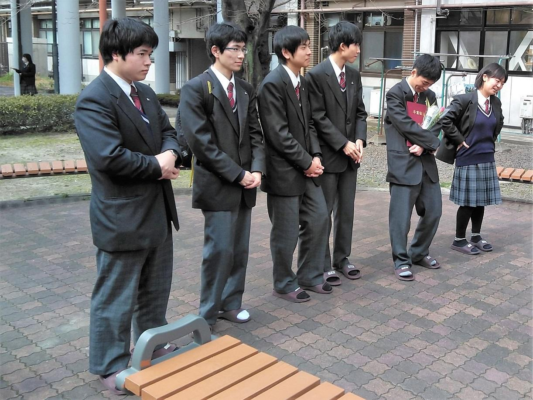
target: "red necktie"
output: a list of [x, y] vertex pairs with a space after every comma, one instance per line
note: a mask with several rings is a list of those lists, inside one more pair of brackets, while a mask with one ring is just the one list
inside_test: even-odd
[[344, 92], [346, 88], [345, 73], [343, 72], [340, 73], [340, 78], [339, 82], [341, 90]]
[[490, 107], [489, 106], [489, 99], [486, 99], [485, 104], [485, 113], [488, 114], [489, 112]]
[[142, 106], [136, 89], [135, 86], [131, 85], [131, 90], [130, 95], [133, 101], [136, 108], [141, 112], [143, 112]]
[[416, 91], [413, 97], [413, 100], [416, 104], [418, 101], [418, 94]]
[[296, 87], [295, 86], [295, 91], [297, 99], [300, 100], [300, 83], [299, 81]]
[[231, 81], [228, 85], [227, 92], [228, 90], [228, 97], [232, 110], [235, 106], [235, 100], [233, 94], [233, 90], [234, 86], [232, 82]]

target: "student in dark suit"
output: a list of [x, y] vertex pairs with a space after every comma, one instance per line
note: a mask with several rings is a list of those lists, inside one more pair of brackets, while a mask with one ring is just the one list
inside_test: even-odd
[[[437, 167], [434, 154], [440, 143], [438, 135], [441, 125], [437, 123], [431, 130], [424, 130], [407, 114], [407, 101], [424, 104], [426, 100], [432, 105], [436, 103], [436, 95], [428, 88], [440, 79], [441, 65], [438, 58], [423, 54], [415, 60], [410, 76], [393, 86], [386, 95], [387, 105], [387, 113], [385, 119], [385, 128], [387, 144], [387, 157], [388, 167], [387, 180], [390, 184], [389, 228], [395, 273], [399, 280], [414, 280], [414, 275], [411, 269], [412, 263], [431, 269], [440, 268], [440, 264], [429, 255], [429, 248], [438, 227], [442, 211], [442, 200]], [[409, 251], [407, 251], [407, 238], [410, 228], [410, 222], [413, 206], [420, 217]]]
[[203, 259], [201, 270], [201, 290], [199, 314], [212, 326], [219, 317], [241, 324], [250, 320], [248, 311], [241, 308], [248, 260], [251, 218], [251, 212], [256, 203], [256, 188], [260, 185], [264, 166], [264, 152], [261, 129], [256, 108], [256, 98], [253, 87], [246, 82], [236, 77], [234, 73], [240, 70], [246, 54], [246, 33], [238, 26], [228, 23], [219, 23], [210, 27], [207, 33], [207, 52], [213, 63], [207, 73], [212, 86], [213, 106], [211, 115], [207, 114], [202, 80], [197, 76], [182, 87], [180, 109], [182, 128], [195, 158], [194, 166], [193, 207], [201, 209], [205, 219]]
[[[258, 98], [260, 116], [264, 134], [266, 155], [266, 170], [261, 187], [267, 194], [267, 207], [272, 226], [270, 241], [273, 263], [274, 295], [292, 302], [300, 302], [309, 301], [310, 297], [305, 290], [326, 294], [332, 292], [332, 287], [323, 279], [323, 265], [327, 236], [327, 206], [321, 189], [315, 179], [323, 173], [320, 147], [312, 121], [306, 81], [299, 73], [300, 69], [309, 65], [311, 53], [309, 45], [309, 37], [306, 31], [296, 26], [287, 26], [276, 33], [274, 37], [274, 49], [280, 63], [278, 67], [266, 76], [260, 88]], [[292, 270], [292, 257], [299, 240], [299, 246], [297, 275]]]
[[[150, 86], [137, 82], [145, 79], [151, 64], [150, 55], [159, 42], [153, 29], [137, 19], [124, 18], [107, 21], [103, 28], [100, 41], [100, 52], [106, 65], [100, 75], [83, 90], [76, 104], [75, 124], [89, 168], [92, 185], [90, 216], [93, 241], [96, 247], [97, 276], [91, 299], [89, 363], [90, 372], [99, 376], [105, 387], [116, 394], [126, 394], [115, 389], [116, 375], [127, 367], [130, 357], [130, 330], [133, 330], [134, 343], [145, 330], [167, 324], [166, 313], [172, 278], [173, 259], [172, 224], [177, 231], [179, 227], [174, 196], [170, 180], [178, 177], [181, 159], [176, 134]], [[153, 359], [176, 349], [173, 345], [156, 348]]]
[[25, 53], [22, 57], [23, 66], [19, 69], [13, 68], [20, 76], [20, 87], [21, 95], [33, 95], [37, 94], [37, 91], [35, 83], [36, 71], [36, 65], [32, 62], [32, 58], [30, 54]]
[[[443, 144], [437, 152], [437, 158], [452, 165], [455, 161], [455, 169], [449, 199], [459, 206], [456, 219], [456, 236], [451, 246], [454, 250], [470, 255], [475, 255], [493, 250], [492, 245], [482, 238], [480, 233], [484, 215], [485, 206], [502, 203], [494, 156], [495, 150], [495, 142], [503, 126], [504, 119], [500, 99], [496, 96], [506, 82], [508, 75], [504, 68], [494, 62], [479, 71], [475, 81], [476, 91], [457, 96], [453, 99], [448, 112], [442, 119], [442, 128], [444, 132]], [[466, 230], [470, 220], [472, 224], [472, 232], [470, 241], [466, 241]]]
[[335, 271], [341, 271], [347, 279], [358, 279], [362, 274], [348, 258], [351, 253], [357, 173], [363, 154], [363, 149], [366, 145], [367, 124], [366, 120], [367, 116], [362, 97], [362, 84], [359, 72], [346, 64], [354, 62], [360, 53], [361, 33], [354, 24], [344, 21], [338, 23], [329, 30], [329, 45], [333, 53], [325, 60], [313, 68], [306, 76], [309, 86], [312, 115], [322, 153], [324, 172], [320, 179], [327, 205], [329, 218], [328, 237], [331, 230], [331, 214], [333, 213], [334, 227], [333, 240], [333, 264], [328, 241], [326, 241], [326, 254], [324, 264], [324, 277], [332, 286], [341, 285], [341, 280]]

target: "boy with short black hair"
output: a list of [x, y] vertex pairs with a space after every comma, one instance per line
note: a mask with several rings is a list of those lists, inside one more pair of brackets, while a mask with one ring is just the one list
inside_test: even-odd
[[[116, 394], [127, 394], [116, 389], [116, 376], [127, 367], [130, 357], [130, 335], [133, 330], [134, 343], [145, 330], [167, 325], [166, 314], [173, 273], [173, 254], [172, 225], [178, 231], [179, 225], [174, 196], [170, 180], [178, 178], [181, 159], [176, 132], [159, 103], [156, 95], [150, 87], [139, 82], [145, 79], [151, 64], [150, 54], [158, 44], [158, 37], [151, 27], [137, 19], [124, 18], [116, 20], [108, 20], [103, 27], [99, 46], [105, 65], [101, 74], [84, 89], [78, 99], [74, 116], [77, 132], [88, 164], [92, 184], [90, 216], [93, 241], [96, 247], [97, 276], [91, 299], [89, 361], [89, 371], [97, 376], [107, 389]], [[160, 357], [176, 349], [175, 345], [157, 346], [152, 358]]]
[[[439, 59], [431, 55], [423, 54], [416, 59], [410, 76], [393, 86], [387, 93], [387, 114], [385, 118], [385, 128], [387, 144], [387, 155], [388, 167], [387, 180], [390, 184], [389, 228], [395, 273], [398, 279], [406, 281], [414, 280], [414, 275], [411, 269], [412, 263], [431, 269], [440, 268], [440, 264], [429, 255], [429, 248], [438, 227], [442, 211], [442, 200], [437, 167], [434, 154], [440, 143], [438, 136], [441, 124], [437, 123], [429, 130], [424, 129], [409, 116], [407, 110], [407, 102], [426, 104], [426, 100], [432, 105], [437, 103], [435, 93], [428, 88], [440, 78], [442, 68]], [[413, 206], [420, 217], [409, 251], [407, 251], [407, 239]]]
[[313, 119], [322, 151], [324, 173], [320, 178], [328, 209], [328, 239], [332, 228], [331, 217], [333, 213], [334, 226], [332, 258], [327, 240], [324, 264], [324, 277], [332, 286], [341, 285], [341, 280], [336, 271], [341, 271], [346, 278], [353, 280], [361, 277], [360, 270], [347, 259], [351, 253], [357, 173], [363, 154], [363, 149], [366, 145], [367, 117], [362, 97], [362, 88], [361, 77], [358, 71], [348, 65], [356, 60], [360, 52], [361, 32], [354, 24], [342, 20], [329, 30], [329, 43], [332, 53], [328, 58], [313, 68], [307, 75]]
[[[256, 203], [256, 188], [260, 185], [264, 168], [264, 153], [261, 130], [256, 109], [256, 97], [252, 86], [234, 75], [241, 69], [246, 53], [246, 33], [236, 25], [225, 22], [212, 25], [207, 32], [207, 52], [213, 63], [207, 71], [207, 81], [197, 77], [186, 83], [182, 89], [180, 106], [181, 126], [195, 158], [194, 166], [193, 207], [201, 209], [205, 219], [203, 259], [201, 269], [201, 288], [199, 314], [212, 326], [220, 318], [243, 324], [251, 319], [249, 312], [242, 308], [242, 304], [249, 250], [251, 212]], [[209, 83], [212, 88], [212, 109], [208, 110], [205, 103], [205, 89], [203, 85]]]
[[[303, 289], [325, 294], [333, 292], [331, 286], [323, 280], [323, 259], [324, 259], [327, 223], [327, 209], [322, 190], [314, 178], [322, 175], [321, 151], [312, 121], [306, 81], [299, 73], [300, 69], [309, 65], [311, 53], [309, 45], [309, 37], [306, 31], [296, 26], [287, 26], [276, 33], [274, 40], [274, 49], [280, 63], [278, 67], [266, 76], [259, 91], [258, 99], [260, 116], [264, 134], [266, 157], [266, 170], [261, 189], [267, 193], [267, 207], [272, 226], [270, 241], [273, 262], [274, 296], [296, 303], [308, 301], [310, 297]], [[292, 257], [299, 240], [297, 275], [292, 270]]]

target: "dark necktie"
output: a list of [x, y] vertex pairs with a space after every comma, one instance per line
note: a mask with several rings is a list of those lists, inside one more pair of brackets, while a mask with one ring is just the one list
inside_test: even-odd
[[300, 83], [299, 81], [295, 88], [295, 93], [298, 100], [300, 100]]
[[139, 111], [143, 113], [143, 111], [141, 103], [139, 98], [138, 93], [135, 87], [136, 86], [131, 85], [131, 90], [130, 95], [133, 101], [135, 106]]
[[235, 105], [234, 92], [233, 93], [234, 86], [232, 82], [231, 81], [228, 85], [227, 89], [229, 102], [232, 109], [234, 109]]
[[345, 73], [343, 72], [340, 73], [340, 78], [339, 82], [341, 90], [342, 91], [344, 92], [346, 89]]
[[485, 113], [487, 114], [489, 113], [490, 105], [489, 107], [490, 102], [489, 104], [489, 99], [486, 99], [485, 104]]
[[416, 103], [418, 103], [418, 97], [419, 97], [417, 92], [415, 92], [413, 97], [413, 101]]

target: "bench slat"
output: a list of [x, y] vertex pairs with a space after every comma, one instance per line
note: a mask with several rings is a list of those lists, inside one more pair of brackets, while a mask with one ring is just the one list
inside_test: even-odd
[[183, 353], [141, 371], [126, 378], [125, 383], [125, 388], [140, 397], [142, 388], [201, 362], [239, 345], [242, 342], [232, 337], [226, 335]]
[[528, 170], [522, 175], [521, 180], [525, 182], [531, 182], [533, 179], [533, 170]]
[[57, 161], [56, 159], [56, 161], [52, 161], [52, 171], [55, 173], [63, 173], [64, 171], [63, 164], [61, 161]]
[[18, 163], [13, 165], [14, 171], [16, 176], [25, 176], [26, 174], [26, 170], [24, 164]]
[[75, 172], [75, 167], [74, 160], [67, 160], [65, 161], [64, 162], [64, 166], [65, 172], [69, 173], [70, 172]]
[[300, 400], [336, 400], [340, 398], [344, 395], [345, 390], [328, 382], [324, 382], [302, 396], [297, 398]]
[[320, 384], [320, 379], [306, 372], [301, 371], [258, 396], [253, 399], [255, 400], [291, 400], [296, 399]]
[[[204, 380], [193, 386], [168, 398], [168, 400], [201, 400], [209, 398], [246, 379], [271, 366], [277, 362], [276, 358], [265, 353], [259, 353], [221, 372], [216, 375]], [[269, 398], [272, 400], [276, 398]]]
[[366, 400], [356, 395], [352, 393], [347, 393], [338, 400]]
[[[208, 359], [194, 365], [180, 372], [170, 375], [163, 379], [141, 390], [143, 400], [154, 400], [165, 399], [172, 395], [181, 391], [199, 382], [203, 385], [203, 381], [216, 374], [220, 376], [223, 371], [258, 353], [258, 350], [244, 344], [239, 345]], [[186, 352], [184, 355], [190, 353]]]
[[8, 177], [9, 177], [13, 176], [14, 172], [13, 168], [11, 164], [5, 164], [1, 166], [1, 171], [3, 176]]
[[49, 162], [40, 162], [39, 165], [40, 172], [43, 174], [50, 174], [51, 172], [51, 167]]
[[209, 399], [212, 400], [246, 400], [251, 399], [298, 372], [298, 369], [284, 362], [278, 362], [272, 366], [245, 380]]
[[29, 162], [26, 166], [27, 166], [28, 174], [31, 175], [38, 175], [39, 173], [39, 168], [37, 163], [33, 162]]
[[86, 172], [88, 171], [87, 164], [85, 160], [76, 160], [76, 167], [78, 172]]
[[504, 179], [508, 179], [512, 176], [511, 175], [515, 169], [513, 168], [505, 168], [505, 169], [501, 174], [501, 178]]

